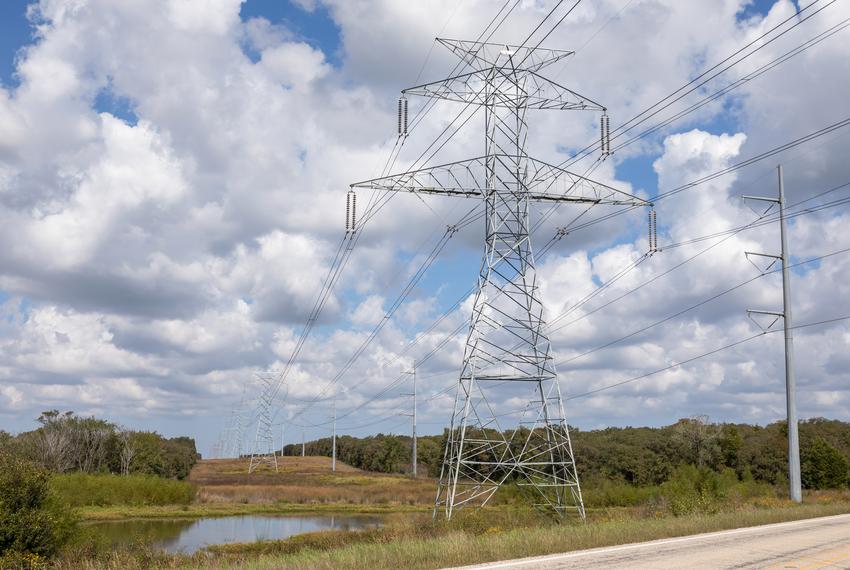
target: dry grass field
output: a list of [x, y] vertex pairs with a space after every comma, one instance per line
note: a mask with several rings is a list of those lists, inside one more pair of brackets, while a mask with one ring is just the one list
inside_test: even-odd
[[326, 457], [285, 457], [279, 460], [279, 473], [266, 468], [248, 475], [248, 459], [202, 460], [195, 466], [189, 478], [191, 482], [198, 486], [198, 501], [202, 503], [226, 503], [259, 504], [278, 503], [311, 504], [411, 505], [428, 506], [433, 504], [437, 483], [428, 477], [415, 479], [400, 475], [388, 475], [361, 471], [337, 461], [337, 472], [331, 471], [331, 459]]

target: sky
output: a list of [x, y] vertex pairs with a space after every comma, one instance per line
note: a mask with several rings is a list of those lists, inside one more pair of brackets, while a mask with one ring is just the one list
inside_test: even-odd
[[[380, 176], [396, 143], [396, 101], [402, 88], [444, 78], [457, 63], [434, 37], [475, 39], [503, 4], [502, 0], [431, 0], [413, 3], [384, 0], [43, 0], [0, 3], [0, 264], [0, 430], [31, 430], [41, 410], [58, 409], [107, 418], [127, 427], [195, 437], [206, 455], [239, 409], [245, 419], [245, 448], [249, 450], [260, 375], [281, 370], [290, 357], [344, 234], [346, 193], [352, 182]], [[760, 333], [745, 309], [781, 310], [781, 281], [776, 273], [761, 277], [744, 252], [778, 252], [778, 224], [762, 224], [736, 234], [694, 240], [754, 221], [763, 212], [740, 199], [741, 194], [776, 195], [776, 164], [783, 163], [788, 204], [802, 214], [789, 221], [794, 319], [794, 340], [800, 416], [850, 420], [850, 320], [814, 324], [850, 315], [850, 263], [847, 206], [827, 203], [850, 196], [849, 126], [656, 202], [661, 251], [647, 257], [646, 212], [629, 212], [569, 233], [535, 258], [569, 424], [584, 429], [631, 425], [664, 425], [688, 416], [764, 424], [785, 417], [782, 334], [767, 334], [700, 359], [690, 359]], [[734, 84], [734, 90], [633, 142], [594, 166], [593, 178], [645, 198], [679, 187], [849, 117], [850, 43], [844, 28], [762, 74], [759, 69], [850, 17], [848, 0], [800, 5], [787, 1], [602, 0], [581, 2], [544, 41], [544, 47], [576, 50], [574, 56], [545, 70], [546, 76], [607, 106], [613, 130], [787, 19], [774, 40], [647, 120], [623, 141]], [[420, 433], [439, 433], [449, 420], [464, 339], [450, 333], [467, 321], [482, 251], [483, 226], [470, 223], [455, 234], [391, 318], [383, 318], [446, 230], [476, 204], [469, 200], [398, 193], [360, 228], [360, 239], [275, 403], [275, 420], [286, 442], [328, 436], [334, 396], [342, 434], [408, 433], [411, 385], [407, 372], [417, 359]], [[529, 115], [529, 154], [558, 164], [597, 139], [599, 113], [540, 111]], [[411, 130], [391, 168], [395, 172], [411, 167], [460, 110], [454, 103], [439, 103]], [[493, 36], [496, 42], [520, 44], [558, 2], [554, 0], [522, 0]], [[427, 163], [433, 165], [482, 154], [483, 121], [479, 112]], [[574, 206], [535, 206], [531, 220], [544, 220], [532, 237], [538, 251], [582, 212]], [[381, 331], [344, 374], [337, 374], [379, 322]], [[493, 404], [506, 414], [517, 405], [507, 393]], [[581, 221], [605, 215], [613, 207], [595, 206]], [[592, 166], [598, 155], [570, 166], [577, 173]], [[372, 196], [360, 190], [357, 203], [364, 207]], [[410, 97], [412, 116], [425, 102]]]

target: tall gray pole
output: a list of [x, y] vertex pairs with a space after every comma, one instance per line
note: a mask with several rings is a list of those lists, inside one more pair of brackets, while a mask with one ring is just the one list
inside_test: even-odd
[[416, 376], [416, 364], [414, 360], [413, 373], [413, 416], [412, 439], [412, 469], [413, 477], [417, 478], [417, 399]]
[[302, 443], [301, 456], [304, 457], [305, 457], [305, 433], [303, 429], [302, 432]]
[[[799, 442], [793, 350], [793, 324], [790, 285], [790, 256], [787, 239], [786, 216], [786, 203], [784, 189], [783, 170], [781, 165], [778, 165], [778, 198], [754, 196], [742, 196], [746, 199], [774, 203], [779, 205], [780, 219], [781, 252], [779, 256], [763, 253], [745, 252], [748, 259], [752, 256], [779, 260], [782, 265], [783, 297], [783, 312], [747, 309], [748, 314], [766, 315], [783, 319], [785, 344], [786, 414], [788, 437], [788, 470], [789, 496], [792, 501], [802, 502]], [[770, 266], [766, 269], [759, 268], [764, 276]]]
[[334, 398], [333, 411], [333, 427], [332, 450], [332, 471], [336, 472], [336, 409], [336, 401]]
[[790, 499], [798, 503], [802, 501], [798, 423], [796, 405], [796, 386], [794, 366], [793, 339], [793, 328], [790, 283], [790, 258], [787, 241], [783, 171], [782, 166], [778, 165], [780, 222], [783, 293], [783, 300], [785, 355], [786, 394], [788, 441], [789, 481]]

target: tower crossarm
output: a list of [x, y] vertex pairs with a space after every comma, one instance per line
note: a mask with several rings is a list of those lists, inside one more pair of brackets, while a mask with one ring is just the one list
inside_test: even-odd
[[440, 38], [436, 38], [436, 41], [448, 49], [464, 62], [474, 69], [480, 70], [494, 67], [509, 66], [519, 66], [526, 70], [537, 71], [556, 62], [573, 55], [575, 51], [520, 46], [496, 43]]
[[[531, 70], [515, 70], [508, 68], [490, 68], [475, 71], [405, 89], [402, 94], [439, 99], [482, 106], [487, 105], [505, 108], [526, 107], [530, 109], [557, 110], [584, 110], [605, 111], [604, 106]], [[497, 94], [488, 93], [486, 87], [488, 83], [499, 87]]]
[[[474, 198], [481, 198], [487, 196], [487, 160], [496, 161], [507, 166], [515, 164], [516, 157], [501, 154], [497, 154], [420, 169], [355, 183], [350, 187], [386, 191], [419, 193]], [[521, 193], [525, 193], [530, 201], [544, 202], [591, 203], [613, 205], [648, 206], [649, 202], [605, 184], [582, 176], [533, 158], [527, 158], [521, 172], [514, 172], [512, 181]]]

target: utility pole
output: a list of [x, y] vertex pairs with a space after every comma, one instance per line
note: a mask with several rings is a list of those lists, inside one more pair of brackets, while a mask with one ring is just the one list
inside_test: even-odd
[[778, 198], [750, 196], [742, 196], [746, 199], [779, 204], [781, 253], [779, 256], [752, 252], [746, 252], [747, 257], [754, 256], [775, 259], [768, 268], [778, 260], [782, 265], [783, 299], [783, 312], [756, 310], [748, 310], [748, 315], [756, 314], [773, 316], [777, 320], [783, 317], [784, 332], [786, 395], [786, 413], [788, 436], [788, 475], [790, 499], [798, 503], [802, 502], [798, 422], [796, 404], [796, 387], [793, 345], [793, 326], [790, 285], [790, 256], [787, 239], [786, 214], [786, 204], [782, 166], [777, 167], [778, 175]]
[[336, 408], [336, 400], [334, 397], [333, 410], [333, 426], [332, 449], [332, 471], [336, 472], [336, 458], [337, 454], [336, 443], [336, 421], [337, 417]]
[[411, 394], [402, 394], [412, 396], [413, 401], [411, 414], [402, 414], [412, 416], [412, 474], [413, 478], [417, 478], [417, 392], [416, 369], [416, 363], [414, 360], [412, 371], [404, 373], [408, 374], [412, 374], [413, 390]]
[[305, 457], [305, 433], [303, 429], [302, 432], [302, 437], [301, 456], [304, 457]]
[[[350, 187], [382, 192], [405, 192], [459, 197], [482, 201], [484, 209], [482, 242], [484, 249], [442, 465], [434, 512], [450, 519], [457, 508], [485, 506], [502, 485], [514, 482], [527, 488], [539, 507], [563, 517], [569, 511], [586, 518], [571, 440], [545, 322], [531, 239], [530, 205], [534, 203], [651, 206], [650, 202], [530, 156], [525, 147], [529, 136], [527, 111], [592, 111], [602, 114], [600, 127], [602, 160], [611, 153], [608, 117], [604, 106], [543, 76], [541, 70], [573, 55], [574, 51], [438, 38], [438, 42], [461, 60], [466, 68], [458, 75], [402, 90], [399, 134], [407, 136], [407, 98], [413, 95], [455, 102], [483, 111], [485, 156], [445, 164], [428, 166], [356, 183]], [[529, 402], [524, 412], [505, 419], [495, 414], [492, 403], [508, 399]]]

